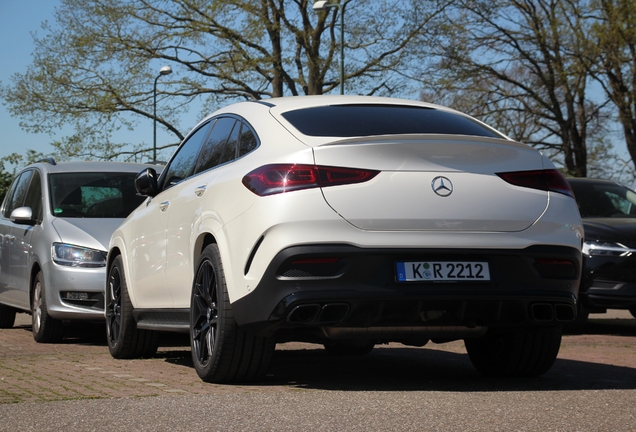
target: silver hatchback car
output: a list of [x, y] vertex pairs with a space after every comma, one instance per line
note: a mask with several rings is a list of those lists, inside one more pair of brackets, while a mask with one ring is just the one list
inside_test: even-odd
[[135, 193], [134, 176], [149, 165], [111, 162], [69, 162], [56, 164], [54, 160], [48, 159], [28, 166], [17, 175], [0, 208], [0, 329], [14, 326], [16, 312], [26, 312], [32, 314], [32, 327], [34, 339], [39, 342], [53, 342], [61, 340], [64, 334], [63, 322], [67, 320], [104, 320], [104, 290], [106, 257], [110, 236], [130, 212], [145, 199]]

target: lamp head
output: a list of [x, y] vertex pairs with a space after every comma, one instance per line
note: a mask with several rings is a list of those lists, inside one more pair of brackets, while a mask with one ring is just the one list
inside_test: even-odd
[[332, 5], [328, 5], [328, 1], [326, 0], [318, 0], [320, 1], [316, 1], [313, 5], [313, 9], [314, 11], [318, 11], [327, 10]]
[[160, 69], [159, 74], [162, 75], [168, 75], [172, 73], [172, 70], [170, 66], [164, 66]]

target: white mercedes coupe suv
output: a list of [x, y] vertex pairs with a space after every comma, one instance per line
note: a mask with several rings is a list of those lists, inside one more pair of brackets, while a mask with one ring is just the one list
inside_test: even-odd
[[303, 341], [321, 344], [333, 355], [367, 355], [376, 344], [395, 342], [415, 346], [463, 339], [471, 361], [479, 372], [488, 376], [536, 376], [549, 371], [560, 349], [562, 325], [575, 319], [581, 267], [582, 223], [568, 183], [543, 154], [460, 112], [427, 103], [378, 97], [310, 96], [237, 103], [221, 109], [202, 121], [185, 139], [159, 176], [149, 167], [136, 178], [137, 192], [148, 197], [112, 235], [108, 254], [105, 309], [109, 350], [115, 358], [149, 357], [156, 353], [159, 331], [189, 332], [194, 366], [201, 379], [210, 383], [260, 379], [266, 372], [277, 342]]

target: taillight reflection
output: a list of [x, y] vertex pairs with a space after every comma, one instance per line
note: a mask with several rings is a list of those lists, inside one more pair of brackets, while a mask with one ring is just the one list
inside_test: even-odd
[[264, 196], [305, 189], [359, 183], [368, 181], [377, 175], [380, 171], [337, 167], [330, 167], [311, 165], [289, 164], [272, 164], [257, 168], [243, 177], [242, 182], [252, 192], [260, 196]]

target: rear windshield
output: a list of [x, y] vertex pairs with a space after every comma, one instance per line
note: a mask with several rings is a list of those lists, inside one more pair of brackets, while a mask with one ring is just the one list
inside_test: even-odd
[[49, 175], [52, 207], [51, 211], [55, 216], [65, 218], [126, 218], [145, 198], [137, 195], [134, 183], [135, 173], [90, 172], [88, 173], [61, 173]]
[[347, 137], [382, 135], [411, 134], [442, 134], [465, 135], [500, 138], [504, 137], [470, 118], [452, 113], [431, 108], [388, 105], [361, 105], [357, 104], [314, 107], [285, 112], [281, 115], [304, 135], [312, 136]]

